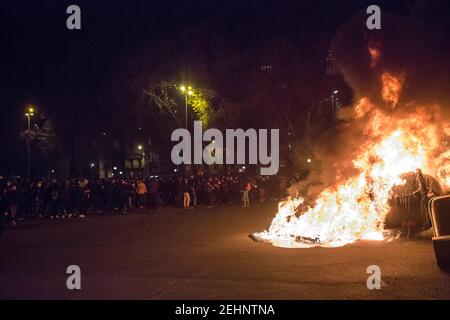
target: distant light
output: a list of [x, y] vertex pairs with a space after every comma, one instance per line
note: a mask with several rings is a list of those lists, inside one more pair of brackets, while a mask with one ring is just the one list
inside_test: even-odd
[[138, 145], [138, 150], [142, 150], [143, 149], [142, 145]]
[[188, 93], [188, 95], [191, 95], [189, 96], [193, 95], [193, 91], [191, 90], [189, 90]]
[[91, 168], [95, 167], [95, 165], [96, 164], [92, 163], [90, 165]]
[[244, 166], [242, 166], [242, 169], [245, 170], [247, 168]]
[[102, 135], [105, 136], [108, 134], [105, 132], [103, 132]]
[[340, 91], [337, 90], [336, 89], [333, 93], [334, 94], [336, 94]]
[[177, 169], [174, 169], [174, 172], [177, 172]]
[[113, 170], [117, 170], [117, 167], [115, 166], [114, 165]]
[[118, 173], [121, 175], [124, 173], [121, 171]]
[[52, 168], [51, 173], [55, 173], [55, 170], [53, 169]]
[[308, 163], [311, 163], [312, 160], [309, 158], [307, 160]]
[[186, 90], [186, 88], [183, 84], [181, 87], [180, 85], [180, 90], [183, 92], [187, 91]]

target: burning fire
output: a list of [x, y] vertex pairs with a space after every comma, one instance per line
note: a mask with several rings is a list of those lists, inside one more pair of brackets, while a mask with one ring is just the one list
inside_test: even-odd
[[400, 92], [403, 86], [404, 76], [396, 77], [392, 74], [388, 72], [383, 72], [381, 76], [382, 86], [382, 97], [384, 101], [388, 103], [394, 108], [399, 99]]
[[369, 48], [368, 48], [371, 59], [371, 63], [370, 66], [371, 68], [375, 68], [377, 66], [380, 56], [380, 50], [374, 46], [369, 46]]
[[358, 103], [355, 107], [354, 109], [354, 113], [356, 118], [361, 118], [371, 110], [375, 107], [373, 105], [366, 96], [365, 98], [361, 98]]
[[438, 163], [437, 176], [443, 184], [445, 188], [450, 188], [450, 149], [442, 154], [441, 155], [438, 159]]
[[[429, 160], [435, 158], [435, 154], [442, 148], [440, 125], [432, 122], [430, 111], [425, 108], [416, 108], [415, 112], [383, 111], [374, 107], [367, 98], [362, 98], [354, 109], [356, 118], [363, 118], [362, 130], [366, 141], [354, 156], [350, 166], [356, 173], [349, 177], [340, 177], [335, 185], [325, 188], [318, 196], [313, 205], [305, 208], [304, 200], [301, 196], [289, 198], [279, 204], [278, 212], [267, 231], [253, 234], [254, 239], [272, 242], [275, 246], [290, 247], [309, 247], [313, 246], [338, 247], [360, 240], [384, 240], [385, 219], [390, 210], [389, 200], [392, 195], [392, 187], [406, 183], [400, 176], [420, 168], [428, 172], [438, 167]], [[384, 100], [393, 104], [397, 104], [404, 79], [385, 72], [382, 76], [383, 86], [381, 94]], [[446, 162], [446, 166], [441, 168], [441, 179], [450, 185], [450, 151], [446, 151], [439, 159], [441, 165]]]

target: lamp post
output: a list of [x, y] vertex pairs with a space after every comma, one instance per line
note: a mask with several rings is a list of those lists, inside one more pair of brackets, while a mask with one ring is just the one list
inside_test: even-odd
[[186, 86], [182, 85], [181, 87], [180, 85], [180, 90], [185, 97], [185, 126], [186, 130], [188, 127], [188, 96], [192, 96], [193, 94], [193, 90], [191, 86], [188, 86], [186, 89]]
[[26, 111], [25, 115], [27, 118], [27, 137], [26, 141], [27, 147], [27, 179], [30, 180], [31, 172], [31, 140], [30, 142], [31, 136], [31, 117], [34, 116], [35, 109], [33, 106], [29, 106]]
[[141, 151], [142, 151], [142, 158], [144, 162], [144, 175], [146, 179], [148, 175], [146, 154], [144, 148], [140, 143], [137, 147], [138, 150]]

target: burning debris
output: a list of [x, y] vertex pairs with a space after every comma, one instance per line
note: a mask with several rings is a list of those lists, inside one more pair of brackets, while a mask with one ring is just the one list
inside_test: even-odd
[[[379, 45], [375, 48], [370, 46], [371, 43], [382, 43], [381, 39], [369, 40], [364, 36], [366, 43], [365, 53], [367, 64], [364, 72], [369, 72], [367, 79], [373, 80], [373, 87], [364, 89], [360, 83], [354, 84], [355, 96], [359, 98], [352, 110], [350, 119], [343, 119], [340, 130], [333, 140], [334, 146], [347, 146], [345, 157], [340, 158], [343, 152], [336, 154], [336, 158], [323, 162], [322, 173], [335, 172], [335, 180], [327, 184], [310, 205], [306, 205], [303, 196], [291, 197], [279, 203], [278, 211], [267, 231], [252, 234], [252, 238], [259, 241], [270, 241], [274, 246], [291, 247], [338, 247], [360, 240], [386, 241], [397, 237], [385, 229], [387, 216], [390, 211], [394, 196], [393, 188], [405, 185], [404, 175], [413, 172], [420, 168], [425, 172], [438, 178], [444, 186], [450, 187], [450, 153], [446, 144], [449, 139], [448, 130], [449, 122], [441, 106], [434, 103], [421, 104], [409, 98], [403, 91], [408, 84], [408, 73], [398, 68], [390, 68], [391, 62], [387, 63]], [[348, 65], [343, 68], [345, 78], [352, 84], [355, 79], [362, 78], [353, 74], [356, 68]], [[320, 150], [316, 150], [317, 158], [321, 159]], [[401, 201], [409, 204], [402, 197]]]
[[[409, 117], [402, 113], [400, 117], [386, 114], [376, 109], [371, 112], [364, 134], [366, 141], [350, 164], [358, 173], [352, 176], [340, 178], [337, 184], [324, 189], [319, 195], [313, 206], [304, 211], [296, 211], [304, 201], [301, 197], [290, 198], [280, 203], [278, 212], [268, 230], [254, 235], [254, 238], [271, 242], [283, 246], [287, 243], [290, 248], [294, 242], [301, 242], [307, 246], [313, 246], [317, 245], [331, 247], [340, 246], [360, 240], [385, 240], [384, 230], [386, 217], [390, 210], [390, 201], [393, 195], [392, 187], [404, 185], [406, 180], [401, 177], [406, 173], [412, 172], [419, 168], [426, 168], [426, 172], [435, 172], [434, 155], [441, 150], [439, 124], [431, 124], [425, 111], [419, 109]], [[422, 123], [430, 123], [426, 128]]]

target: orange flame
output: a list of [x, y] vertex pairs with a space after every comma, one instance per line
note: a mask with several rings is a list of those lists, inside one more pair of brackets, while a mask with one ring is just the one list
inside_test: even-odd
[[373, 105], [368, 98], [364, 97], [365, 98], [361, 98], [358, 103], [355, 107], [354, 109], [354, 113], [356, 118], [361, 118], [371, 110], [375, 107]]
[[379, 49], [372, 46], [368, 46], [370, 47], [368, 48], [371, 59], [370, 67], [373, 68], [375, 68], [377, 65], [379, 61], [380, 56], [381, 54]]
[[440, 155], [438, 159], [437, 177], [438, 177], [443, 184], [445, 189], [450, 189], [450, 150], [448, 150]]
[[396, 77], [392, 74], [388, 72], [383, 72], [381, 76], [382, 88], [382, 92], [381, 92], [383, 100], [388, 103], [393, 107], [398, 103], [400, 92], [403, 86], [404, 76]]
[[[368, 240], [384, 240], [385, 219], [391, 209], [389, 200], [392, 196], [392, 187], [404, 184], [403, 175], [419, 168], [428, 173], [436, 173], [436, 156], [442, 149], [442, 123], [434, 123], [430, 108], [418, 107], [412, 112], [398, 111], [391, 113], [375, 108], [367, 98], [362, 98], [355, 108], [355, 115], [363, 116], [370, 111], [370, 116], [363, 126], [364, 141], [350, 165], [358, 172], [352, 176], [342, 179], [338, 183], [323, 190], [318, 196], [313, 206], [302, 210], [298, 208], [305, 202], [302, 197], [290, 198], [279, 204], [279, 209], [268, 230], [253, 235], [256, 239], [272, 242], [275, 246], [290, 247], [307, 247], [314, 246], [337, 247], [363, 239]], [[450, 184], [450, 150], [441, 155], [437, 162], [440, 166], [440, 170], [437, 174], [442, 181]], [[387, 74], [389, 81], [399, 87], [401, 86], [396, 77]], [[299, 241], [299, 239], [309, 239], [309, 241]]]

